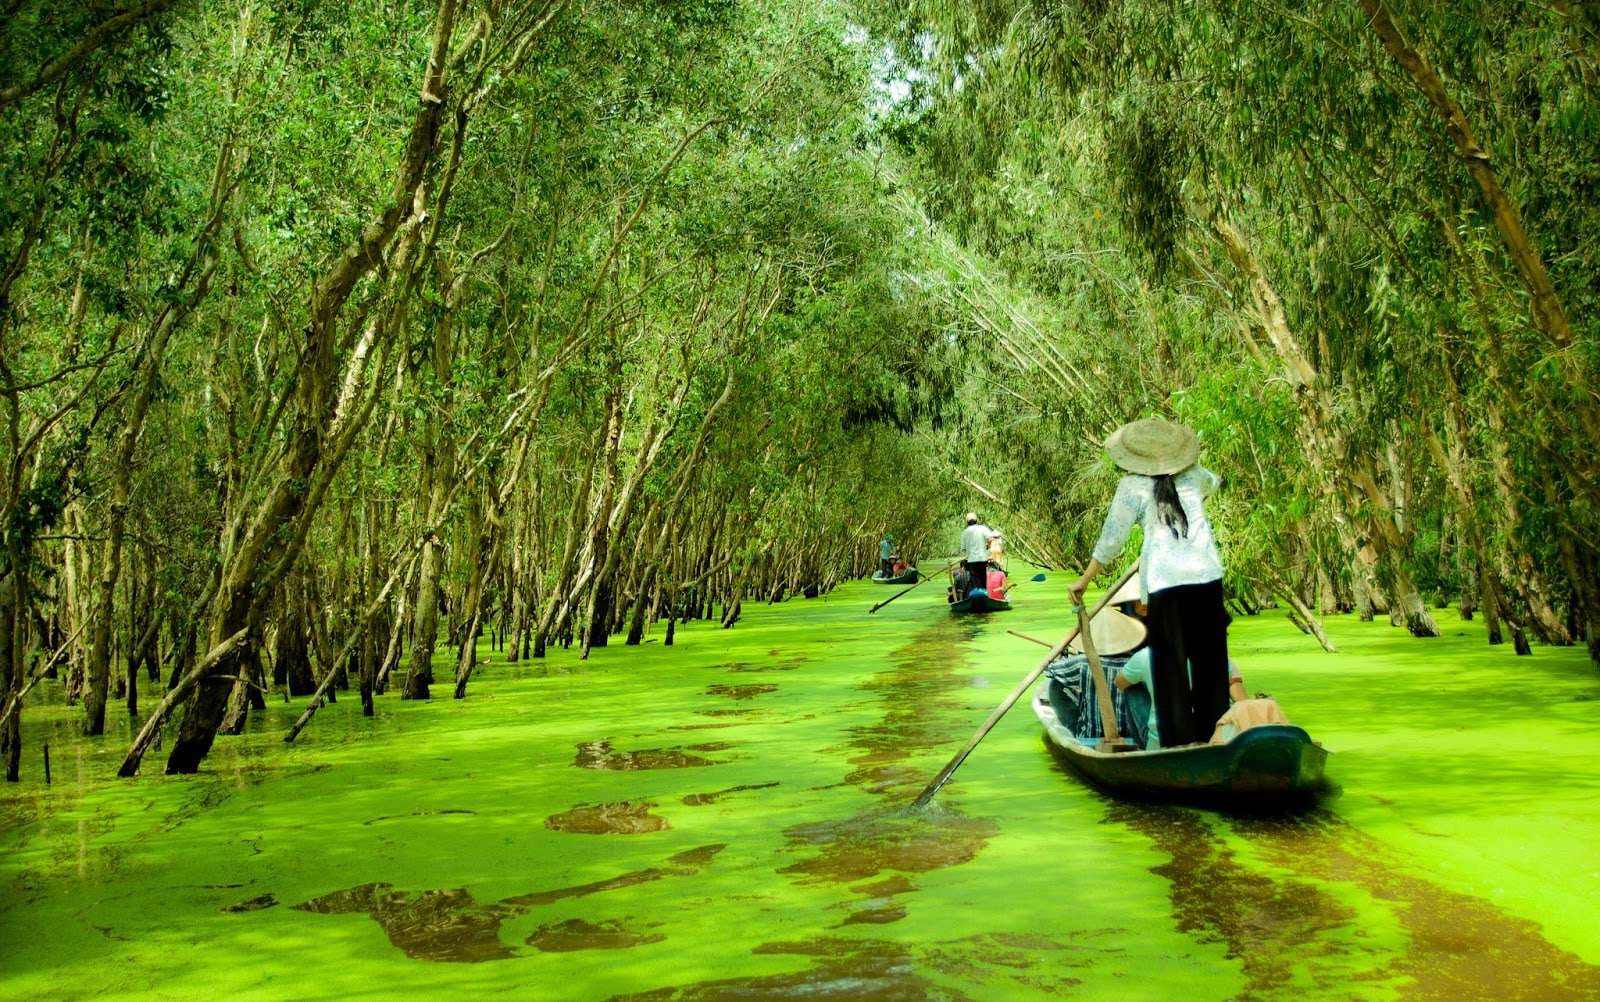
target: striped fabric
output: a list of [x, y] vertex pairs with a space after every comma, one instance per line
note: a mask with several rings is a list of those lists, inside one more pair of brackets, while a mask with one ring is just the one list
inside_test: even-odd
[[[1050, 680], [1048, 695], [1058, 719], [1075, 735], [1091, 745], [1103, 737], [1098, 701], [1095, 695], [1093, 679], [1085, 656], [1076, 655], [1055, 660], [1046, 670]], [[1129, 659], [1125, 657], [1102, 656], [1100, 660], [1110, 687], [1120, 735], [1141, 747], [1146, 746], [1150, 701], [1149, 690], [1141, 684], [1122, 691], [1115, 686], [1115, 679]]]

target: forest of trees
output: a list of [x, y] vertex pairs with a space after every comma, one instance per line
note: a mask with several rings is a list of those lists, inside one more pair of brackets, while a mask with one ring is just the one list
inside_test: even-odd
[[361, 700], [469, 695], [481, 636], [507, 661], [673, 633], [684, 620], [733, 627], [743, 603], [819, 593], [870, 566], [882, 530], [933, 559], [949, 545], [949, 515], [980, 504], [1026, 559], [1071, 568], [1083, 561], [1114, 477], [1096, 444], [1122, 420], [1159, 412], [1193, 424], [1227, 485], [1215, 511], [1237, 609], [1279, 604], [1322, 642], [1321, 616], [1352, 611], [1430, 636], [1435, 603], [1454, 601], [1510, 650], [1578, 642], [1600, 661], [1600, 320], [1600, 14], [1580, 3], [1290, 5], [1142, 0], [1043, 3], [491, 0], [350, 4], [297, 0], [8, 0], [0, 33], [0, 506], [0, 751], [16, 780], [29, 690], [56, 685], [96, 736], [112, 711], [133, 714], [137, 735], [120, 768], [131, 776], [165, 729], [165, 769], [190, 773], [277, 690], [313, 710], [340, 689]]

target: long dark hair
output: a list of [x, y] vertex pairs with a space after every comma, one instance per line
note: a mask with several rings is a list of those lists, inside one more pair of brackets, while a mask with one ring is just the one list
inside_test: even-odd
[[1158, 516], [1161, 522], [1169, 528], [1176, 537], [1182, 538], [1187, 536], [1189, 526], [1187, 517], [1178, 495], [1173, 474], [1154, 476], [1154, 498]]

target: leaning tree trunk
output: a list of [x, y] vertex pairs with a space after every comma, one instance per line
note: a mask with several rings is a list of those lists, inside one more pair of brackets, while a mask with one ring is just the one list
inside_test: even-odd
[[[341, 342], [339, 318], [356, 285], [378, 267], [397, 230], [421, 208], [421, 185], [434, 152], [445, 107], [445, 70], [456, 17], [456, 0], [439, 0], [427, 70], [390, 200], [312, 286], [309, 321], [295, 371], [293, 424], [288, 448], [271, 488], [252, 518], [222, 576], [209, 642], [217, 657], [202, 663], [206, 669], [197, 680], [166, 765], [169, 773], [194, 773], [212, 746], [232, 685], [218, 676], [237, 675], [240, 659], [238, 647], [225, 647], [238, 635], [247, 635], [254, 605], [265, 598], [256, 591], [298, 558], [313, 515], [342, 456], [370, 412], [370, 406], [358, 406], [341, 418], [335, 352]], [[339, 434], [331, 455], [324, 453], [330, 426]], [[138, 756], [131, 752], [123, 774], [138, 770]], [[410, 268], [402, 248], [397, 275]], [[410, 295], [403, 286], [397, 295]]]

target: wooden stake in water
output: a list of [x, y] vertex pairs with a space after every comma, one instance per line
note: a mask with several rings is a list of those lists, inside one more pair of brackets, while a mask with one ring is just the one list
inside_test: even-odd
[[43, 755], [44, 773], [44, 778], [47, 785], [51, 785], [52, 780], [51, 775], [50, 755], [48, 741], [42, 744]]

